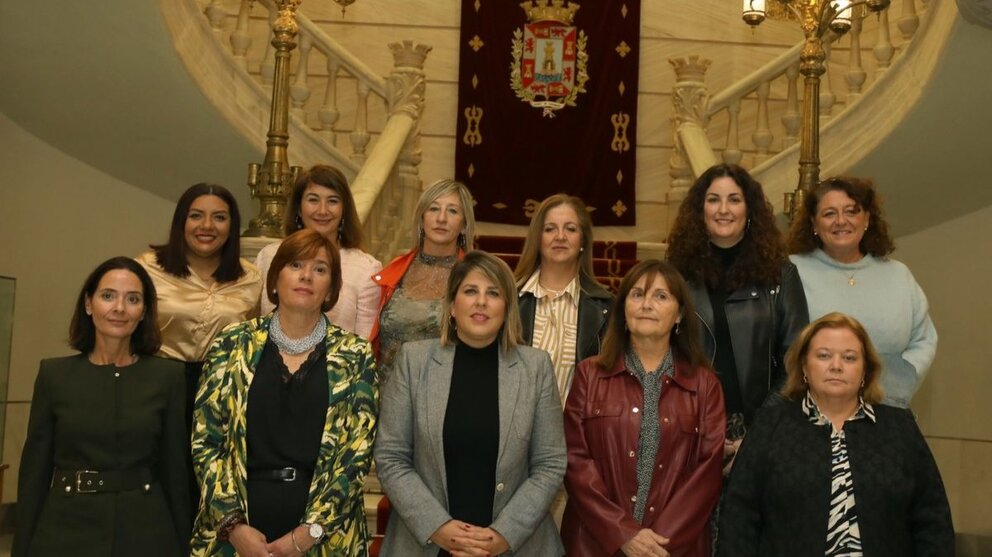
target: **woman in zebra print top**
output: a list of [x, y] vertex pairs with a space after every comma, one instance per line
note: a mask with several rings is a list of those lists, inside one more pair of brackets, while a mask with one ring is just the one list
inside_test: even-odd
[[775, 556], [790, 557], [871, 557], [954, 556], [954, 534], [946, 495], [936, 464], [910, 411], [881, 404], [881, 362], [864, 328], [853, 318], [833, 312], [811, 323], [799, 336], [786, 357], [788, 377], [782, 394], [793, 402], [761, 411], [743, 444], [730, 477], [719, 525], [717, 557]]

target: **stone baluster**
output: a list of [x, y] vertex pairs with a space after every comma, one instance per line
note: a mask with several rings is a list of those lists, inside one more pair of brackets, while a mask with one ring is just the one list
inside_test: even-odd
[[880, 77], [890, 67], [895, 50], [891, 41], [889, 23], [889, 9], [885, 9], [879, 14], [878, 36], [873, 52], [877, 65], [877, 73]]
[[[273, 82], [275, 66], [275, 53], [270, 40], [266, 42], [266, 48], [263, 54], [260, 68], [260, 72], [263, 84], [267, 86], [271, 86]], [[270, 9], [268, 17], [269, 19], [269, 24], [268, 28], [271, 29], [275, 22], [277, 15], [277, 10]]]
[[825, 40], [823, 45], [825, 56], [825, 71], [821, 79], [819, 99], [819, 112], [821, 119], [829, 119], [832, 115], [832, 108], [836, 101], [836, 96], [833, 90], [832, 82], [831, 59], [831, 54], [833, 43]]
[[428, 45], [415, 44], [411, 41], [389, 44], [394, 61], [394, 67], [388, 79], [388, 91], [387, 108], [390, 116], [400, 113], [411, 115], [416, 124], [407, 136], [397, 162], [397, 186], [391, 194], [391, 214], [396, 218], [394, 236], [388, 245], [392, 252], [413, 246], [413, 216], [421, 188], [419, 169], [423, 158], [421, 147], [421, 124], [427, 82], [423, 70], [425, 60], [432, 47]]
[[785, 132], [785, 136], [782, 142], [782, 149], [786, 148], [794, 143], [798, 140], [801, 127], [801, 114], [799, 105], [798, 92], [799, 62], [789, 66], [786, 70], [785, 74], [787, 81], [787, 95], [785, 111], [781, 119]]
[[363, 164], [366, 158], [366, 151], [370, 138], [367, 126], [368, 120], [368, 99], [370, 91], [368, 84], [356, 79], [357, 89], [357, 99], [355, 123], [353, 130], [350, 134], [350, 140], [352, 148], [352, 153], [349, 157], [360, 166]]
[[292, 103], [291, 114], [305, 124], [307, 121], [307, 115], [304, 109], [306, 101], [310, 98], [310, 89], [308, 83], [308, 78], [309, 70], [308, 63], [309, 55], [312, 49], [313, 41], [309, 34], [301, 31], [300, 36], [299, 47], [300, 55], [298, 61], [295, 79], [290, 88], [290, 94]]
[[222, 31], [223, 23], [227, 16], [227, 13], [222, 4], [222, 0], [211, 0], [210, 4], [204, 9], [204, 12], [212, 29], [216, 32]]
[[318, 112], [318, 117], [321, 123], [320, 135], [333, 145], [336, 146], [337, 140], [334, 130], [334, 126], [339, 118], [340, 114], [337, 102], [337, 76], [339, 65], [338, 60], [328, 54], [327, 59], [327, 81], [323, 105]]
[[251, 7], [254, 0], [241, 0], [241, 3], [235, 28], [230, 37], [230, 42], [236, 63], [241, 68], [247, 71], [247, 52], [253, 42], [248, 30]]
[[861, 95], [862, 88], [866, 80], [867, 74], [862, 65], [861, 46], [860, 38], [863, 25], [863, 18], [859, 17], [855, 17], [852, 23], [852, 27], [850, 31], [850, 50], [848, 68], [845, 74], [845, 79], [848, 86], [847, 104], [849, 105]]
[[740, 148], [739, 123], [741, 108], [741, 99], [738, 98], [730, 102], [728, 109], [728, 125], [726, 146], [722, 154], [722, 160], [728, 164], [740, 164], [743, 154]]
[[903, 8], [902, 13], [898, 21], [897, 25], [905, 42], [911, 40], [919, 26], [919, 17], [916, 10], [915, 0], [903, 0]]
[[672, 120], [674, 150], [669, 161], [669, 175], [671, 179], [671, 186], [666, 195], [666, 203], [668, 215], [668, 222], [672, 222], [682, 201], [686, 196], [694, 180], [694, 173], [681, 133], [683, 126], [694, 126], [698, 128], [700, 135], [704, 135], [707, 124], [706, 108], [710, 98], [705, 83], [705, 73], [712, 61], [694, 55], [686, 57], [670, 58], [669, 62], [675, 70], [676, 78], [672, 92], [673, 113]]
[[759, 85], [756, 91], [758, 101], [757, 118], [756, 126], [755, 130], [752, 134], [752, 141], [756, 149], [754, 161], [755, 166], [767, 159], [770, 155], [770, 147], [773, 140], [773, 134], [770, 128], [769, 121], [769, 105], [770, 81], [765, 81]]

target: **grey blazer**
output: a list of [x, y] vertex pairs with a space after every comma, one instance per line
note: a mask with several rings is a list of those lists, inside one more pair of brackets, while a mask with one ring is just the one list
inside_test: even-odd
[[[401, 349], [390, 377], [381, 389], [381, 410], [374, 453], [379, 478], [395, 512], [388, 525], [381, 555], [385, 557], [437, 556], [438, 546], [429, 543], [430, 535], [451, 518], [447, 511], [447, 488], [442, 434], [450, 387], [454, 354], [454, 346], [441, 347], [438, 339], [406, 343]], [[499, 366], [499, 443], [492, 527], [506, 539], [514, 556], [560, 557], [565, 552], [548, 509], [562, 483], [566, 465], [562, 409], [550, 359], [545, 351], [518, 345], [506, 353], [501, 352]]]

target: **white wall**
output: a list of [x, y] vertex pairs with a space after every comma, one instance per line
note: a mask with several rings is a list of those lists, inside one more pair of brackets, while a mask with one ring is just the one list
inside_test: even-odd
[[4, 479], [3, 502], [16, 501], [16, 478], [34, 380], [40, 358], [71, 354], [66, 342], [74, 302], [85, 276], [100, 262], [114, 255], [135, 255], [150, 243], [166, 240], [174, 203], [117, 180], [53, 148], [22, 129], [0, 112], [0, 168], [4, 168], [4, 181], [0, 190], [0, 274], [16, 278], [15, 316], [4, 441], [3, 462], [11, 465]]

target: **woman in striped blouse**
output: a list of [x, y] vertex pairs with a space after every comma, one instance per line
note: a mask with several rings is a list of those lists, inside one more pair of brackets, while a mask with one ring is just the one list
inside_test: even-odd
[[599, 353], [600, 344], [605, 331], [613, 296], [594, 279], [592, 248], [593, 240], [591, 219], [584, 203], [580, 198], [556, 193], [544, 200], [534, 213], [521, 256], [514, 273], [519, 295], [519, 305], [525, 344], [547, 351], [551, 356], [562, 401], [566, 400], [576, 363]]
[[786, 357], [787, 379], [783, 394], [793, 402], [766, 409], [759, 413], [738, 454], [725, 495], [719, 525], [717, 557], [777, 556], [788, 557], [871, 557], [954, 556], [954, 535], [947, 498], [935, 461], [910, 411], [881, 404], [881, 362], [862, 324], [844, 314], [830, 313], [811, 323], [801, 333]]

